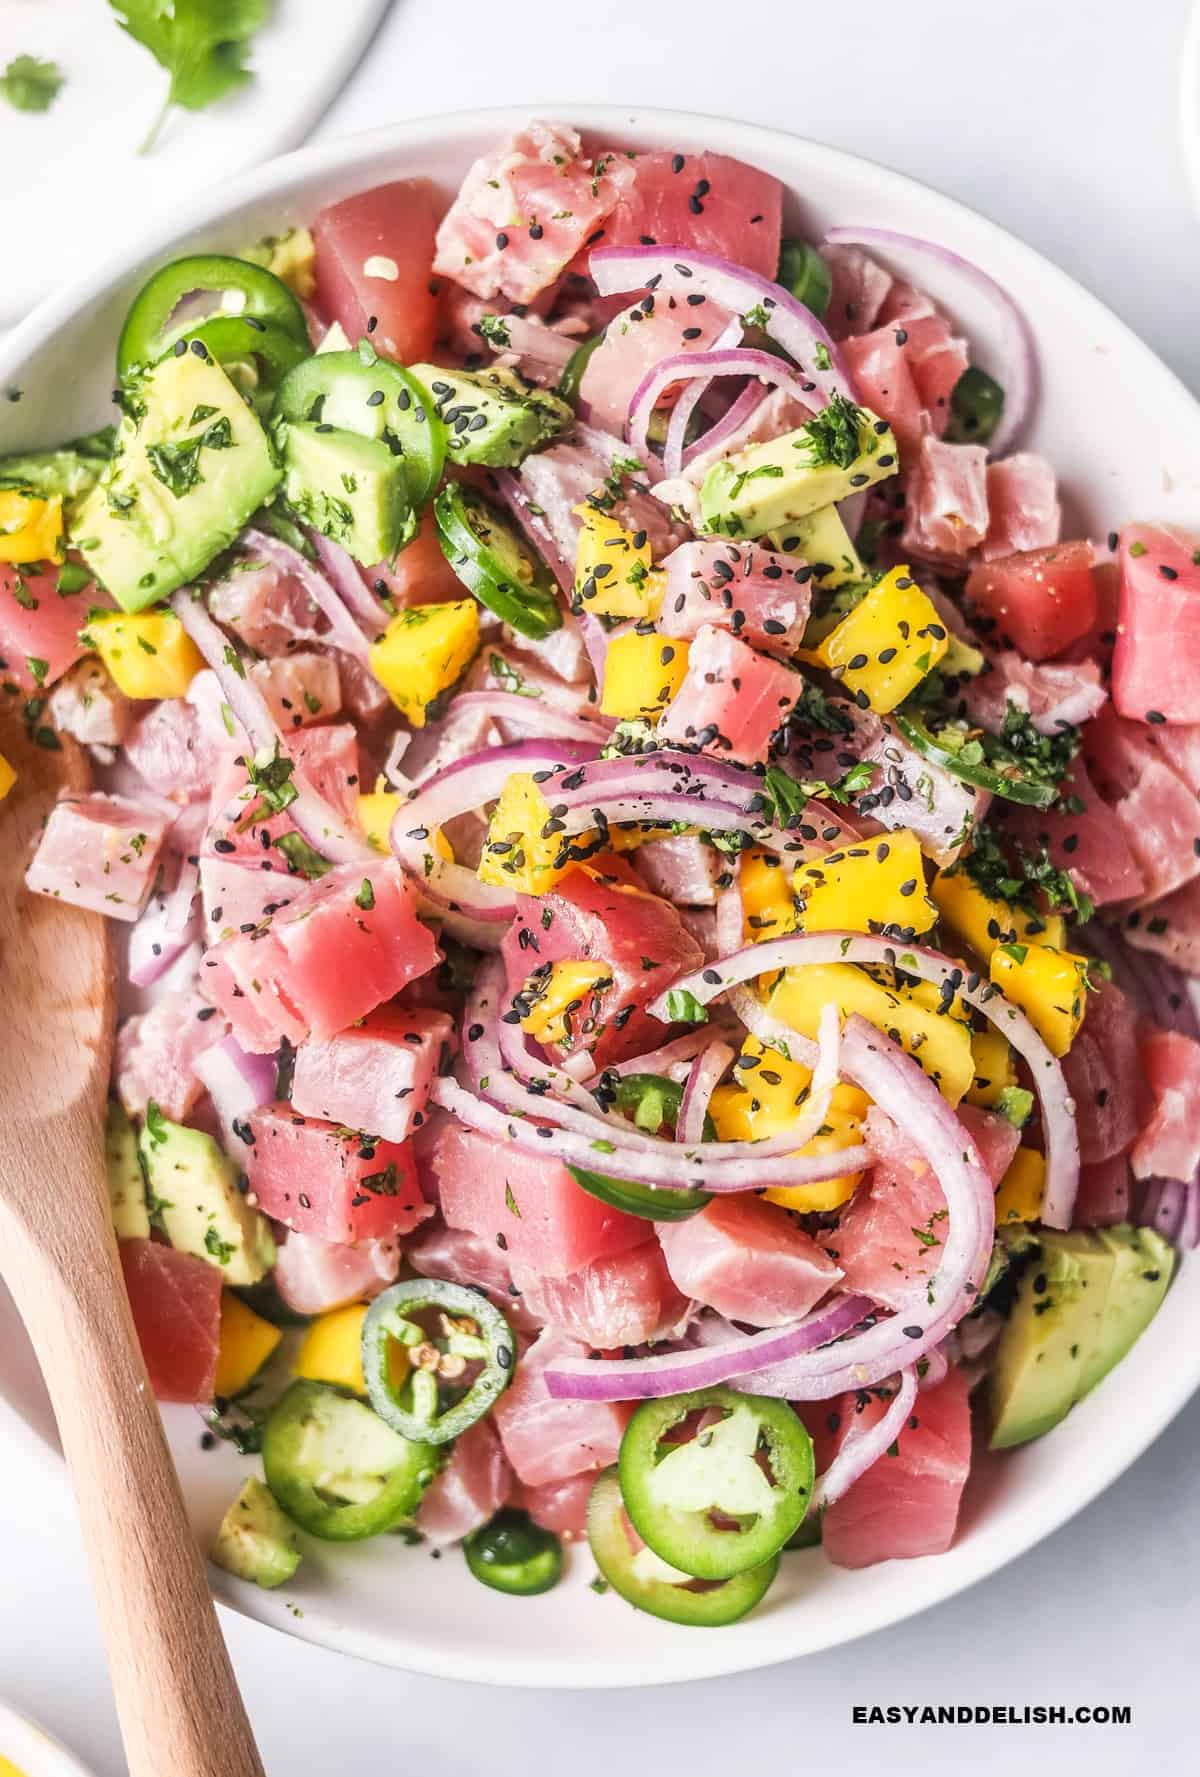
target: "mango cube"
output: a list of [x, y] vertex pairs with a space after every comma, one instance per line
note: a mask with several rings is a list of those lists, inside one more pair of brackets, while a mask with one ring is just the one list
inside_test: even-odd
[[584, 611], [593, 615], [637, 619], [655, 617], [663, 596], [664, 575], [653, 571], [651, 550], [645, 532], [629, 532], [611, 515], [585, 503], [573, 509], [582, 522], [576, 555], [575, 595]]
[[966, 1095], [968, 1102], [983, 1108], [996, 1108], [1003, 1092], [1018, 1085], [1014, 1054], [1010, 1045], [1001, 1033], [989, 1024], [982, 1030], [971, 1032], [971, 1043], [975, 1069], [975, 1077]]
[[994, 950], [990, 963], [990, 978], [1010, 1002], [1023, 1010], [1054, 1055], [1061, 1057], [1068, 1052], [1086, 1013], [1088, 958], [1055, 947], [1005, 943]]
[[132, 614], [120, 612], [92, 614], [86, 633], [120, 692], [132, 699], [160, 699], [184, 697], [195, 675], [205, 666], [203, 658], [173, 611], [150, 610]]
[[479, 649], [479, 608], [472, 598], [457, 601], [409, 607], [393, 618], [383, 636], [368, 651], [371, 671], [413, 727], [424, 727], [429, 706], [458, 680]]
[[930, 894], [946, 926], [983, 961], [989, 961], [997, 945], [1007, 942], [1063, 947], [1066, 934], [1065, 922], [1060, 915], [1050, 914], [1035, 917], [1004, 900], [986, 895], [964, 869], [937, 873], [930, 888]]
[[1044, 1154], [1037, 1150], [1022, 1145], [1016, 1151], [996, 1191], [995, 1214], [997, 1226], [1017, 1222], [1024, 1223], [1037, 1221], [1040, 1217], [1044, 1192], [1046, 1165]]
[[613, 637], [608, 646], [600, 708], [603, 714], [621, 719], [644, 717], [653, 721], [677, 692], [687, 672], [689, 643], [665, 636], [651, 628], [644, 632], [640, 627]]
[[[747, 1039], [735, 1068], [738, 1084], [719, 1086], [709, 1103], [719, 1139], [753, 1141], [784, 1132], [800, 1115], [811, 1081], [811, 1070], [752, 1039]], [[860, 1145], [862, 1121], [870, 1102], [864, 1093], [847, 1083], [838, 1083], [821, 1132], [796, 1151], [805, 1155], [823, 1154]], [[801, 1214], [835, 1209], [851, 1197], [863, 1175], [857, 1172], [808, 1185], [771, 1187], [764, 1193], [767, 1199]]]
[[7, 759], [0, 755], [0, 800], [4, 799], [9, 793], [16, 781], [17, 774]]
[[23, 565], [44, 561], [63, 561], [63, 503], [61, 497], [43, 499], [15, 490], [0, 489], [0, 560]]
[[282, 1337], [281, 1330], [249, 1308], [238, 1296], [227, 1291], [222, 1294], [219, 1334], [218, 1355], [215, 1378], [215, 1394], [231, 1399], [244, 1391], [275, 1350]]
[[[297, 1377], [334, 1384], [360, 1395], [367, 1393], [361, 1358], [361, 1337], [368, 1306], [358, 1303], [332, 1310], [317, 1317], [308, 1328], [296, 1358], [294, 1372]], [[393, 1349], [404, 1350], [393, 1342]]]
[[797, 920], [792, 872], [777, 853], [755, 848], [743, 853], [738, 881], [742, 900], [744, 920], [743, 932], [745, 943], [765, 941], [782, 936], [796, 929]]
[[904, 566], [891, 569], [818, 646], [817, 660], [839, 678], [845, 690], [862, 706], [886, 715], [903, 701], [942, 659], [948, 647], [948, 635], [935, 607]]
[[925, 893], [923, 856], [916, 835], [904, 828], [890, 834], [831, 852], [795, 869], [795, 889], [804, 902], [798, 923], [804, 931], [850, 930], [866, 933], [883, 925], [899, 926], [922, 934], [936, 922], [937, 910]]
[[[572, 866], [572, 861], [562, 856], [567, 848], [554, 823], [548, 801], [530, 773], [510, 774], [491, 816], [477, 874], [481, 882], [534, 895], [546, 893]], [[578, 835], [579, 842], [586, 842], [588, 835]]]
[[539, 973], [528, 980], [524, 991], [534, 1000], [529, 1010], [520, 1020], [522, 1029], [540, 1043], [548, 1045], [567, 1041], [572, 1034], [574, 1018], [584, 1009], [589, 995], [601, 984], [611, 984], [611, 976], [605, 964], [587, 960], [565, 960], [553, 964], [548, 973]]

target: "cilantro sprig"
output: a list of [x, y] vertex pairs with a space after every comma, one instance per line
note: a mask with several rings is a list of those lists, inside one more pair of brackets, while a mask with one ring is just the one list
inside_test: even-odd
[[270, 16], [272, 0], [108, 0], [119, 24], [126, 33], [150, 52], [171, 77], [164, 105], [140, 150], [149, 152], [171, 110], [177, 106], [192, 111], [203, 109], [249, 81], [253, 76], [245, 61], [252, 38]]
[[23, 54], [11, 59], [0, 75], [0, 96], [16, 110], [27, 113], [44, 113], [52, 106], [66, 79], [57, 63]]

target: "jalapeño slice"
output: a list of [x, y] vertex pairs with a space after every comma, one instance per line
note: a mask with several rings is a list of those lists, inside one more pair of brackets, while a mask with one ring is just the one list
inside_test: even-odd
[[945, 735], [956, 733], [953, 729], [934, 733], [921, 722], [899, 711], [894, 711], [891, 718], [906, 741], [924, 757], [964, 783], [986, 790], [1003, 799], [1025, 806], [1041, 809], [1051, 808], [1059, 796], [1060, 782], [1031, 774], [1020, 757], [997, 742], [989, 746], [985, 740], [982, 759], [973, 751], [968, 758], [951, 741], [948, 745]]
[[[580, 1187], [596, 1198], [624, 1212], [655, 1221], [676, 1221], [689, 1218], [711, 1202], [711, 1194], [699, 1188], [657, 1187], [569, 1165], [568, 1170]], [[631, 1118], [635, 1126], [654, 1136], [665, 1124], [673, 1130], [677, 1122], [683, 1091], [682, 1084], [652, 1073], [631, 1073], [616, 1080], [613, 1102], [616, 1108]], [[710, 1117], [705, 1117], [704, 1140], [714, 1140], [717, 1133]]]
[[463, 1547], [468, 1568], [475, 1578], [491, 1588], [513, 1596], [534, 1596], [552, 1589], [562, 1575], [564, 1552], [557, 1536], [532, 1522], [525, 1512], [506, 1507], [485, 1525], [466, 1538]]
[[450, 481], [438, 494], [433, 505], [441, 547], [455, 572], [477, 599], [511, 628], [532, 639], [544, 639], [562, 624], [555, 583], [547, 568], [489, 502], [462, 481]]
[[433, 399], [418, 379], [400, 365], [379, 357], [367, 343], [362, 349], [315, 354], [296, 367], [279, 387], [273, 417], [287, 421], [317, 423], [381, 441], [403, 459], [412, 505], [417, 509], [431, 497], [441, 477], [446, 454], [446, 430], [435, 411]]
[[[438, 1446], [454, 1438], [483, 1416], [511, 1380], [517, 1356], [515, 1339], [505, 1317], [480, 1291], [450, 1282], [417, 1278], [393, 1284], [370, 1304], [362, 1329], [362, 1362], [370, 1400], [380, 1418], [400, 1436]], [[395, 1344], [405, 1347], [411, 1361], [402, 1383], [397, 1383], [392, 1361]]]
[[366, 1404], [329, 1385], [311, 1381], [295, 1381], [271, 1410], [263, 1429], [262, 1452], [266, 1482], [281, 1507], [302, 1529], [325, 1540], [352, 1541], [376, 1535], [413, 1516], [424, 1489], [437, 1472], [438, 1454], [429, 1443], [408, 1440], [388, 1427]]
[[195, 336], [200, 326], [214, 319], [251, 319], [276, 327], [293, 338], [303, 355], [311, 350], [306, 320], [298, 299], [280, 279], [264, 268], [231, 255], [201, 254], [182, 257], [157, 270], [143, 286], [130, 307], [120, 335], [117, 358], [118, 374], [123, 378], [137, 367], [157, 362], [183, 335]]

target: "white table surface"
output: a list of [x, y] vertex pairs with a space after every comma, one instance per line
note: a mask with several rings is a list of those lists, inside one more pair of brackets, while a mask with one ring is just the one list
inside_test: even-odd
[[[628, 0], [400, 0], [319, 134], [351, 131], [422, 111], [526, 100], [546, 115], [574, 100], [664, 104], [751, 117], [859, 151], [942, 188], [1015, 230], [1095, 290], [1200, 392], [1200, 227], [1191, 210], [1176, 146], [1176, 74], [1188, 0], [910, 0], [900, 5], [829, 6], [828, 0], [759, 0], [742, 10], [721, 0], [657, 7]], [[817, 1658], [700, 1687], [608, 1694], [503, 1693], [403, 1675], [349, 1662], [225, 1614], [224, 1626], [271, 1777], [373, 1777], [377, 1771], [418, 1771], [432, 1777], [547, 1777], [565, 1766], [580, 1777], [627, 1769], [660, 1773], [783, 1769], [941, 1773], [1049, 1754], [1059, 1771], [1106, 1777], [1152, 1764], [1193, 1764], [1200, 1556], [1200, 1401], [1196, 1401], [1118, 1485], [1056, 1536], [987, 1583], [909, 1623]], [[107, 1777], [124, 1769], [78, 1534], [64, 1478], [10, 1418], [0, 1422], [0, 1693], [44, 1722]], [[1133, 1726], [855, 1727], [851, 1707], [869, 1704], [1131, 1704]]]

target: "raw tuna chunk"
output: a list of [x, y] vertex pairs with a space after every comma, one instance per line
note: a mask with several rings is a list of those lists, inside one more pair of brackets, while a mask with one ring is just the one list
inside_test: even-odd
[[401, 1249], [395, 1238], [365, 1240], [353, 1246], [330, 1243], [312, 1235], [292, 1231], [280, 1245], [273, 1279], [284, 1302], [297, 1314], [314, 1315], [373, 1297], [398, 1277]]
[[[494, 1237], [486, 1238], [464, 1229], [450, 1227], [440, 1221], [421, 1231], [406, 1247], [405, 1260], [418, 1275], [462, 1284], [482, 1291], [519, 1331], [534, 1331], [541, 1324], [524, 1309], [523, 1300], [513, 1281], [506, 1251], [498, 1246]], [[422, 1167], [418, 1141], [418, 1168], [427, 1196], [431, 1192], [426, 1169]]]
[[580, 137], [569, 126], [536, 122], [472, 165], [453, 204], [438, 228], [434, 269], [485, 299], [501, 294], [516, 302], [527, 303], [552, 284], [634, 181], [633, 165], [623, 156], [606, 156], [595, 163], [582, 155]]
[[[970, 1467], [971, 1431], [967, 1380], [953, 1368], [942, 1383], [919, 1394], [913, 1416], [897, 1439], [897, 1455], [882, 1457], [825, 1512], [822, 1542], [827, 1556], [835, 1565], [856, 1569], [894, 1558], [907, 1558], [944, 1552], [953, 1542], [961, 1496]], [[843, 1395], [835, 1408], [840, 1424], [835, 1446], [839, 1448], [858, 1412], [870, 1424], [881, 1418], [888, 1405], [874, 1396]]]
[[1142, 1071], [1153, 1098], [1153, 1107], [1129, 1154], [1134, 1176], [1139, 1179], [1157, 1177], [1191, 1181], [1200, 1166], [1200, 1044], [1185, 1035], [1150, 1028], [1141, 1038], [1140, 1055]]
[[104, 666], [96, 657], [89, 657], [78, 662], [55, 686], [48, 699], [48, 711], [55, 727], [60, 733], [69, 734], [83, 745], [117, 747], [125, 741], [134, 722], [137, 706], [120, 692]]
[[1032, 854], [1045, 843], [1054, 867], [1068, 871], [1080, 890], [1098, 906], [1141, 896], [1146, 885], [1120, 825], [1092, 782], [1082, 759], [1074, 760], [1061, 786], [1064, 798], [1073, 797], [1084, 806], [1075, 813], [1006, 809], [1005, 828]]
[[451, 1227], [465, 1229], [504, 1251], [508, 1264], [544, 1279], [562, 1278], [599, 1259], [622, 1253], [646, 1241], [646, 1224], [641, 1220], [612, 1209], [579, 1188], [565, 1167], [522, 1150], [505, 1146], [450, 1122], [437, 1137], [435, 1162], [443, 1217]]
[[680, 1222], [659, 1224], [658, 1233], [670, 1275], [683, 1294], [719, 1311], [723, 1316], [760, 1327], [781, 1325], [801, 1317], [823, 1297], [842, 1274], [828, 1254], [783, 1210], [749, 1194], [717, 1198], [698, 1214]]
[[856, 812], [886, 829], [909, 828], [916, 833], [924, 848], [942, 868], [954, 862], [970, 837], [972, 826], [984, 820], [991, 800], [989, 793], [967, 785], [934, 762], [927, 761], [888, 720], [850, 706], [842, 706], [854, 729], [853, 749], [861, 759], [877, 766], [868, 790], [857, 798]]
[[963, 699], [970, 720], [997, 735], [1001, 734], [1009, 704], [1028, 713], [1036, 730], [1052, 736], [1060, 733], [1065, 725], [1081, 725], [1096, 715], [1107, 700], [1098, 664], [1090, 660], [1074, 664], [1028, 662], [1013, 650], [1001, 649], [990, 657], [987, 670], [965, 683]]
[[874, 331], [844, 340], [843, 351], [862, 401], [889, 421], [901, 445], [905, 468], [927, 432], [939, 438], [947, 428], [952, 390], [967, 366], [966, 344], [954, 336], [947, 322], [928, 299], [906, 285], [894, 284], [882, 303]]
[[209, 796], [216, 781], [243, 744], [239, 728], [230, 734], [221, 713], [225, 703], [215, 675], [205, 670], [195, 677], [186, 697], [164, 700], [154, 705], [135, 724], [125, 744], [125, 758], [155, 793], [178, 800], [191, 800]]
[[1140, 1072], [1135, 1012], [1114, 982], [1106, 982], [1089, 999], [1086, 1018], [1062, 1064], [1075, 1103], [1082, 1161], [1089, 1165], [1104, 1162], [1125, 1152], [1137, 1132], [1136, 1086]]
[[298, 1111], [358, 1130], [368, 1130], [391, 1141], [403, 1141], [423, 1122], [431, 1084], [455, 1051], [454, 1022], [444, 1013], [425, 1011], [406, 1012], [384, 1005], [353, 1027], [323, 1041], [314, 1038], [300, 1046], [295, 1059], [292, 1101]]
[[535, 1486], [519, 1486], [513, 1502], [528, 1513], [534, 1522], [570, 1541], [582, 1540], [586, 1533], [586, 1508], [595, 1478], [590, 1472]]
[[903, 549], [923, 559], [952, 563], [963, 560], [983, 539], [989, 526], [986, 475], [986, 449], [978, 445], [947, 443], [926, 434], [909, 478], [907, 519], [901, 540]]
[[312, 226], [315, 249], [316, 303], [323, 316], [340, 323], [353, 346], [366, 335], [384, 356], [406, 363], [424, 360], [433, 348], [438, 308], [431, 277], [434, 248], [434, 190], [428, 179], [399, 180], [355, 195], [320, 211]]
[[[612, 985], [588, 994], [588, 1016], [573, 1021], [565, 1052], [589, 1051], [598, 1069], [656, 1046], [663, 1027], [645, 1011], [646, 1004], [678, 975], [702, 964], [702, 949], [684, 928], [675, 908], [647, 891], [615, 879], [617, 873], [576, 866], [542, 897], [517, 895], [517, 916], [502, 944], [509, 993], [518, 993], [536, 965], [540, 969], [570, 958], [604, 962]], [[522, 931], [534, 935], [536, 946], [521, 938]]]
[[[781, 229], [782, 185], [774, 176], [730, 157], [712, 153], [678, 154], [668, 151], [652, 151], [619, 158], [634, 174], [632, 185], [624, 184], [616, 204], [587, 249], [654, 244], [686, 246], [688, 252], [707, 252], [773, 280], [778, 266]], [[587, 270], [582, 258], [574, 269]]]
[[300, 1116], [289, 1103], [280, 1102], [255, 1109], [247, 1119], [253, 1140], [240, 1157], [262, 1212], [292, 1230], [330, 1243], [346, 1245], [406, 1234], [434, 1213], [422, 1197], [409, 1144], [370, 1142], [333, 1124]]
[[303, 582], [274, 561], [252, 566], [252, 558], [238, 563], [235, 571], [214, 585], [209, 596], [210, 614], [257, 654], [270, 658], [281, 656], [319, 640], [325, 621]]
[[[944, 1195], [935, 1175], [905, 1134], [874, 1108], [868, 1114], [867, 1137], [878, 1158], [870, 1176], [841, 1213], [838, 1226], [822, 1240], [842, 1269], [846, 1289], [867, 1295], [886, 1307], [896, 1307], [915, 1283], [921, 1283], [933, 1275], [941, 1261], [947, 1213]], [[1019, 1143], [1019, 1134], [1005, 1119], [962, 1104], [957, 1111], [975, 1142], [993, 1185], [998, 1185]]]
[[119, 1243], [120, 1258], [134, 1323], [154, 1394], [160, 1401], [194, 1404], [210, 1402], [214, 1392], [220, 1321], [221, 1277], [219, 1267], [148, 1239], [125, 1239]]
[[462, 585], [441, 547], [431, 508], [422, 518], [417, 535], [390, 563], [385, 562], [366, 570], [366, 579], [376, 592], [389, 597], [397, 609], [429, 603], [454, 602], [462, 597]]
[[680, 834], [649, 841], [637, 848], [637, 870], [642, 880], [650, 890], [678, 907], [709, 907], [715, 905], [718, 893], [718, 881], [728, 869], [727, 861], [716, 849], [696, 835]]
[[675, 638], [691, 639], [706, 624], [728, 629], [764, 652], [790, 657], [801, 642], [810, 611], [810, 569], [790, 556], [748, 543], [700, 540], [683, 544], [661, 563], [667, 579], [656, 627]]
[[1200, 567], [1197, 563], [1200, 538], [1177, 530], [1146, 525], [1130, 525], [1122, 532], [1120, 546], [1120, 599], [1117, 638], [1113, 659], [1113, 700], [1120, 714], [1139, 722], [1200, 723]]
[[966, 599], [981, 619], [990, 619], [989, 634], [999, 644], [1014, 647], [1029, 659], [1041, 661], [1059, 654], [1094, 626], [1098, 597], [1092, 575], [1093, 549], [1088, 541], [1070, 541], [1048, 547], [1028, 550], [991, 560], [973, 569], [966, 584]]
[[163, 843], [172, 820], [168, 815], [125, 798], [96, 793], [63, 795], [52, 809], [25, 877], [28, 889], [131, 923], [140, 915], [153, 887]]
[[861, 401], [889, 422], [900, 445], [902, 463], [906, 467], [917, 458], [925, 431], [925, 412], [909, 360], [893, 328], [885, 327], [862, 336], [843, 340], [842, 351]]
[[515, 1479], [495, 1429], [487, 1418], [476, 1423], [455, 1440], [449, 1463], [425, 1490], [416, 1513], [416, 1527], [434, 1546], [444, 1546], [460, 1540], [487, 1522], [509, 1499]]
[[78, 638], [78, 631], [85, 626], [87, 610], [91, 604], [111, 605], [111, 600], [93, 585], [86, 589], [86, 594], [59, 598], [57, 567], [38, 572], [0, 561], [0, 674], [31, 695], [55, 683], [86, 651]]
[[264, 855], [260, 862], [214, 854], [201, 856], [199, 868], [206, 942], [212, 944], [236, 934], [253, 931], [273, 914], [291, 903], [305, 886], [305, 878], [289, 871], [281, 853], [277, 859]]
[[678, 691], [659, 721], [659, 739], [692, 747], [747, 764], [766, 763], [771, 743], [804, 688], [804, 682], [794, 670], [760, 653], [725, 630], [707, 624], [700, 627], [691, 646], [687, 672]]
[[986, 475], [988, 510], [988, 530], [980, 546], [980, 556], [987, 561], [1057, 544], [1060, 535], [1061, 517], [1055, 473], [1046, 459], [1033, 452], [1021, 452], [988, 465]]
[[[225, 758], [221, 773], [212, 781], [211, 822], [202, 847], [204, 854], [238, 858], [259, 867], [266, 859], [285, 869], [283, 855], [271, 849], [278, 837], [296, 830], [287, 812], [270, 815], [251, 786], [241, 751]], [[288, 736], [287, 745], [296, 770], [350, 822], [356, 817], [360, 785], [357, 731], [348, 723], [317, 726]]]
[[671, 1280], [659, 1245], [652, 1239], [647, 1243], [615, 1256], [598, 1259], [563, 1278], [550, 1278], [514, 1263], [514, 1282], [521, 1292], [524, 1309], [540, 1324], [551, 1326], [600, 1350], [638, 1345], [675, 1325], [686, 1311], [686, 1303]]
[[261, 693], [276, 724], [285, 733], [319, 722], [328, 722], [341, 711], [342, 697], [337, 660], [330, 655], [307, 650], [276, 659], [257, 661], [250, 666], [247, 677]]
[[225, 1039], [229, 1025], [191, 986], [161, 996], [149, 1011], [128, 1018], [117, 1033], [115, 1079], [120, 1102], [131, 1115], [143, 1115], [152, 1099], [171, 1121], [184, 1122], [204, 1089], [194, 1066], [201, 1055]]
[[1200, 804], [1192, 790], [1165, 761], [1153, 743], [1152, 731], [1120, 717], [1108, 706], [1084, 730], [1084, 754], [1095, 783], [1110, 804], [1115, 821], [1143, 879], [1145, 898], [1156, 900], [1200, 875]]
[[647, 374], [666, 357], [709, 350], [733, 319], [729, 312], [710, 300], [697, 308], [681, 305], [674, 307], [648, 297], [612, 318], [601, 345], [590, 355], [578, 392], [591, 422], [618, 437], [623, 437], [631, 401]]
[[830, 270], [831, 294], [824, 322], [832, 337], [840, 341], [872, 331], [894, 282], [892, 275], [858, 247], [838, 244], [821, 246], [820, 252]]
[[[366, 866], [349, 863], [306, 885], [293, 901], [257, 931], [222, 940], [205, 956], [202, 988], [225, 1012], [244, 1047], [258, 1053], [273, 1051], [284, 1037], [297, 1044], [311, 1035], [324, 1039], [343, 1031], [433, 967], [440, 957], [431, 932], [417, 919], [415, 895], [397, 865], [381, 859]], [[362, 906], [364, 880], [371, 882], [372, 906]]]
[[1132, 1219], [1132, 1179], [1128, 1158], [1122, 1153], [1109, 1159], [1081, 1167], [1079, 1187], [1072, 1217], [1073, 1226], [1080, 1227], [1112, 1226]]
[[624, 1404], [594, 1403], [551, 1399], [542, 1375], [549, 1361], [584, 1355], [588, 1347], [548, 1328], [518, 1361], [513, 1382], [497, 1402], [492, 1414], [507, 1456], [522, 1484], [536, 1487], [607, 1466], [616, 1459], [629, 1410]]
[[1122, 929], [1126, 942], [1139, 949], [1160, 955], [1188, 973], [1200, 975], [1200, 881], [1193, 880], [1166, 897], [1153, 902], [1143, 910], [1128, 915]]

